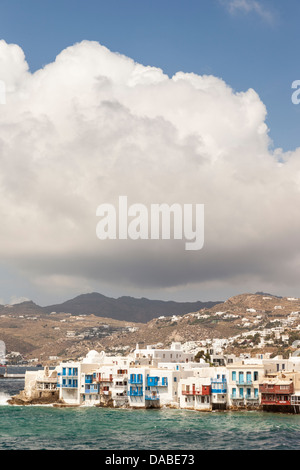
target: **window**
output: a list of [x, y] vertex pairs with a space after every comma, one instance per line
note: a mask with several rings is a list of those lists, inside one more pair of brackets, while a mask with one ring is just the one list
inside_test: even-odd
[[236, 371], [232, 371], [232, 381], [236, 381]]
[[254, 381], [257, 381], [258, 379], [258, 371], [254, 371], [253, 376]]

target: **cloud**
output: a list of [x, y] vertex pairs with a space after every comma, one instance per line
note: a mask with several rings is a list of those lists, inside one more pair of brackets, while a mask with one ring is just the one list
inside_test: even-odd
[[[135, 63], [131, 58], [113, 52], [96, 42], [84, 41], [63, 50], [54, 62], [31, 74], [21, 47], [0, 41], [0, 62], [7, 91], [6, 104], [0, 107], [0, 254], [2, 261], [32, 281], [41, 289], [82, 287], [108, 285], [140, 289], [181, 289], [193, 285], [210, 289], [212, 285], [234, 286], [271, 284], [278, 287], [286, 285], [296, 289], [299, 276], [299, 257], [300, 149], [285, 154], [279, 149], [272, 153], [266, 123], [267, 108], [253, 89], [236, 92], [220, 78], [179, 72], [170, 78], [159, 69]], [[184, 248], [185, 240], [114, 240], [100, 241], [96, 236], [96, 208], [103, 203], [118, 204], [119, 195], [127, 195], [129, 204], [178, 203], [205, 204], [205, 241], [203, 250], [188, 252]]]
[[265, 7], [262, 3], [256, 0], [220, 0], [227, 8], [231, 14], [240, 13], [246, 13], [244, 14], [254, 13], [256, 14], [266, 21], [272, 23], [274, 20], [274, 13], [270, 10]]

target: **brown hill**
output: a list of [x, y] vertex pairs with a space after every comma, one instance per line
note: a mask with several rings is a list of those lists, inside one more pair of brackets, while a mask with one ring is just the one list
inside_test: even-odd
[[8, 351], [18, 351], [23, 354], [26, 359], [37, 357], [41, 360], [45, 360], [50, 356], [59, 356], [60, 360], [84, 356], [90, 349], [103, 350], [112, 353], [126, 353], [135, 348], [136, 342], [141, 345], [156, 344], [167, 346], [173, 341], [188, 342], [216, 338], [229, 338], [253, 330], [257, 330], [272, 326], [276, 320], [286, 320], [291, 313], [300, 311], [300, 300], [291, 298], [281, 298], [266, 294], [253, 294], [249, 293], [235, 296], [210, 308], [205, 308], [180, 315], [162, 315], [145, 323], [126, 322], [92, 315], [82, 315], [78, 316], [64, 313], [49, 314], [41, 313], [35, 305], [26, 303], [13, 308], [6, 308], [0, 312], [0, 338], [5, 341]]

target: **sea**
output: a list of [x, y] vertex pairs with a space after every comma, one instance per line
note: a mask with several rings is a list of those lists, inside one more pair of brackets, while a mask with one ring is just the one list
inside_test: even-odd
[[[0, 450], [100, 450], [129, 451], [142, 450], [190, 452], [199, 450], [300, 450], [300, 415], [252, 411], [242, 412], [225, 411], [205, 412], [168, 409], [169, 408], [143, 410], [102, 408], [92, 407], [57, 408], [50, 405], [15, 406], [7, 403], [9, 398], [24, 388], [24, 379], [0, 379]], [[8, 367], [8, 373], [25, 373], [25, 367]]]

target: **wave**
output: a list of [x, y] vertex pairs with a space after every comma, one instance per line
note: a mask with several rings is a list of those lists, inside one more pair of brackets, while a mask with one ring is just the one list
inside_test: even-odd
[[0, 406], [7, 405], [8, 405], [7, 401], [12, 397], [8, 394], [4, 392], [0, 392]]

